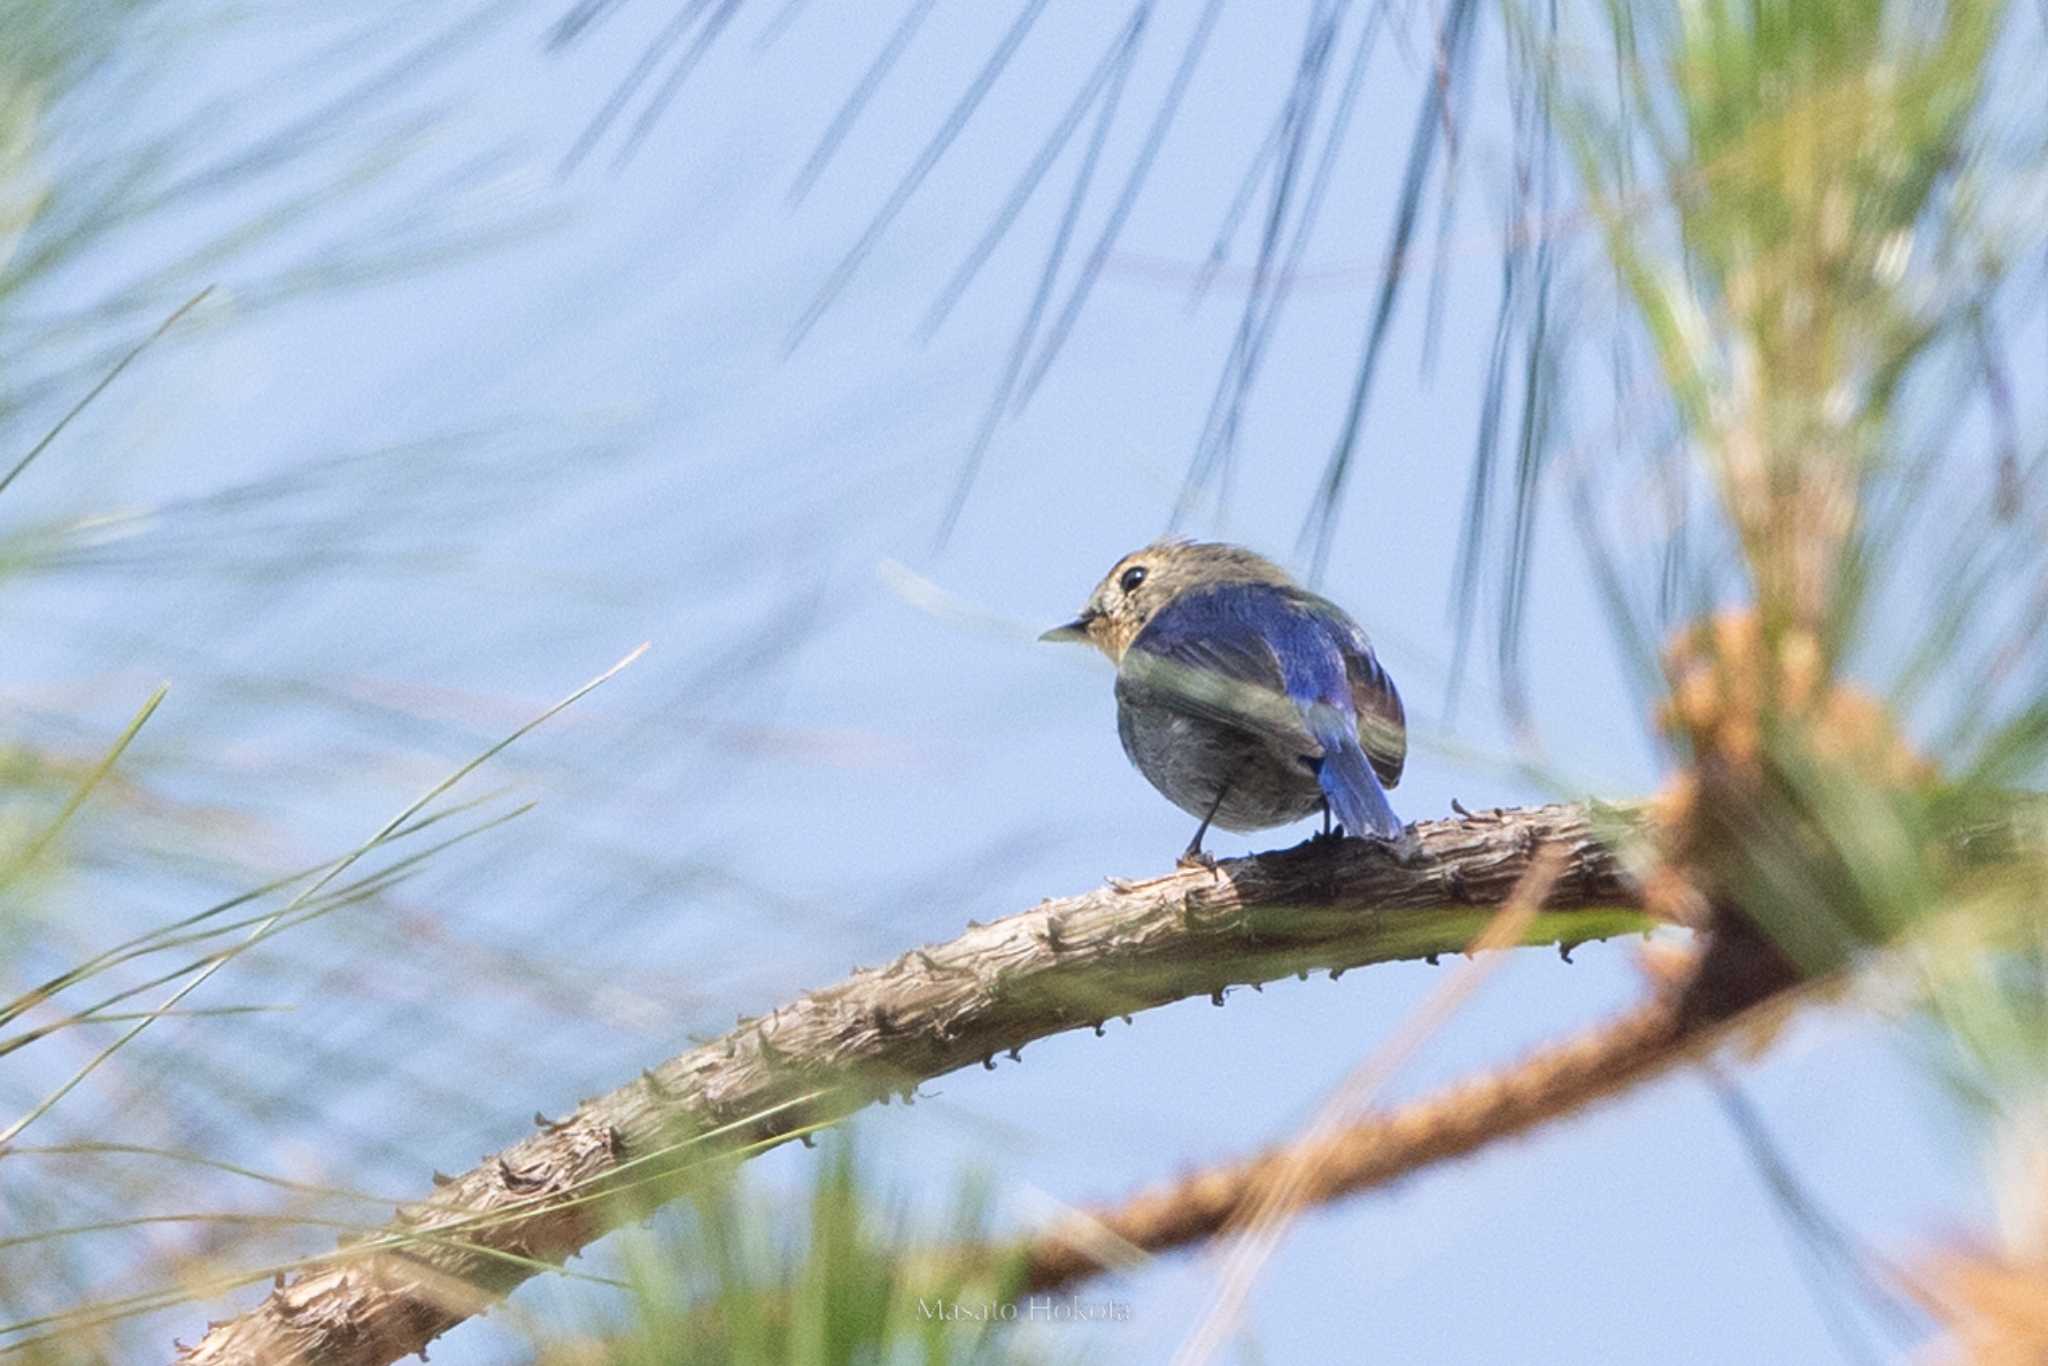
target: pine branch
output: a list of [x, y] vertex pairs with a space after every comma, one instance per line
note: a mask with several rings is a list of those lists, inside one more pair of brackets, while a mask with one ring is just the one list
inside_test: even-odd
[[1210, 1239], [1241, 1222], [1250, 1203], [1288, 1168], [1301, 1172], [1298, 1205], [1308, 1207], [1383, 1185], [1438, 1161], [1464, 1156], [1499, 1138], [1525, 1133], [1659, 1074], [1695, 1051], [1715, 1030], [1705, 1020], [1686, 1017], [1674, 995], [1662, 995], [1568, 1040], [1544, 1048], [1519, 1062], [1385, 1113], [1368, 1116], [1331, 1134], [1281, 1145], [1238, 1161], [1204, 1169], [1108, 1208], [1076, 1213], [1035, 1236], [1018, 1251], [987, 1258], [1005, 1266], [1017, 1255], [1021, 1288], [1042, 1293], [1155, 1253]]
[[432, 1197], [400, 1209], [386, 1231], [277, 1286], [259, 1307], [210, 1328], [179, 1360], [190, 1363], [385, 1363], [413, 1353], [526, 1280], [679, 1191], [679, 1177], [714, 1154], [763, 1149], [895, 1095], [911, 1100], [919, 1083], [1063, 1031], [1180, 1000], [1283, 977], [1459, 951], [1510, 893], [1540, 846], [1560, 848], [1565, 867], [1526, 941], [1564, 946], [1650, 927], [1609, 839], [1639, 819], [1633, 809], [1552, 806], [1465, 816], [1416, 826], [1418, 852], [1403, 861], [1360, 841], [1322, 842], [1048, 902], [820, 989], [657, 1067], [455, 1178], [439, 1178]]

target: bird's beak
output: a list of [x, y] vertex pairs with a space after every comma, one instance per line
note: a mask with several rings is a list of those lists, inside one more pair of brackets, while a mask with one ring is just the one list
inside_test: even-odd
[[1089, 642], [1088, 627], [1093, 619], [1092, 615], [1086, 613], [1070, 622], [1046, 631], [1038, 638], [1040, 642], [1061, 643], [1085, 643]]

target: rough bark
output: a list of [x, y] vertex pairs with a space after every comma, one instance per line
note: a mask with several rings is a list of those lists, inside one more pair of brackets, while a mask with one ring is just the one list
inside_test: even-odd
[[673, 1192], [675, 1176], [710, 1152], [767, 1146], [897, 1094], [909, 1099], [919, 1083], [1056, 1033], [1157, 1006], [1285, 976], [1458, 951], [1513, 889], [1539, 846], [1562, 848], [1566, 865], [1527, 942], [1570, 944], [1648, 928], [1626, 871], [1605, 839], [1634, 820], [1630, 810], [1550, 806], [1419, 824], [1414, 854], [1401, 860], [1360, 841], [1312, 841], [1296, 848], [1051, 901], [817, 990], [655, 1068], [454, 1178], [439, 1178], [432, 1196], [400, 1209], [385, 1232], [274, 1288], [259, 1306], [210, 1328], [179, 1360], [191, 1363], [385, 1363], [416, 1352], [550, 1263], [557, 1263]]
[[[1295, 1200], [1305, 1207], [1376, 1187], [1436, 1162], [1462, 1156], [1499, 1139], [1522, 1134], [1635, 1086], [1708, 1050], [1731, 1029], [1743, 1033], [1746, 1048], [1757, 1049], [1806, 993], [1827, 991], [1827, 978], [1802, 982], [1773, 944], [1739, 916], [1708, 910], [1720, 927], [1699, 949], [1662, 955], [1661, 978], [1644, 1001], [1618, 1016], [1539, 1049], [1513, 1063], [1383, 1113], [1369, 1114], [1333, 1132], [1284, 1143], [1240, 1159], [1210, 1166], [1113, 1204], [1081, 1210], [1018, 1243], [947, 1249], [941, 1259], [1005, 1268], [1023, 1291], [1050, 1291], [1147, 1256], [1228, 1234], [1285, 1168], [1305, 1174]], [[1952, 814], [1945, 845], [1958, 890], [1979, 874], [2033, 878], [2048, 853], [2048, 802], [2038, 795], [2020, 794]]]

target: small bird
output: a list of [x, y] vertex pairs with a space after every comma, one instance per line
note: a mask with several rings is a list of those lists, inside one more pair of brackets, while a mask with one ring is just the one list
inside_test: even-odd
[[1129, 761], [1167, 798], [1201, 821], [1180, 863], [1214, 867], [1200, 845], [1211, 824], [1236, 832], [1277, 826], [1322, 809], [1327, 833], [1332, 813], [1347, 833], [1395, 843], [1405, 830], [1385, 796], [1401, 775], [1407, 747], [1402, 701], [1361, 628], [1340, 607], [1298, 585], [1281, 567], [1247, 549], [1226, 544], [1167, 539], [1125, 556], [1102, 578], [1076, 620], [1044, 633], [1040, 640], [1091, 643], [1117, 665], [1118, 730]]

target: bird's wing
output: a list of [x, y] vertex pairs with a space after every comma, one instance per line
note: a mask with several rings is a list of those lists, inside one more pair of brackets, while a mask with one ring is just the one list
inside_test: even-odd
[[1378, 659], [1363, 629], [1339, 606], [1304, 590], [1293, 590], [1302, 605], [1326, 625], [1339, 642], [1362, 747], [1385, 787], [1396, 786], [1404, 768], [1406, 751], [1405, 710], [1397, 689]]
[[1407, 711], [1401, 707], [1401, 696], [1372, 649], [1372, 642], [1348, 612], [1330, 600], [1296, 589], [1296, 595], [1335, 636], [1343, 653], [1343, 671], [1352, 691], [1352, 709], [1358, 713], [1358, 741], [1372, 762], [1372, 769], [1388, 787], [1401, 782], [1401, 766], [1407, 762]]
[[1318, 700], [1337, 701], [1343, 686], [1342, 657], [1316, 621], [1277, 587], [1260, 584], [1226, 584], [1186, 591], [1161, 608], [1133, 641], [1119, 668], [1118, 697], [1133, 704], [1164, 706], [1252, 731], [1287, 753], [1306, 759], [1318, 758], [1324, 750], [1305, 720], [1304, 704]]
[[[1190, 590], [1163, 607], [1132, 642], [1119, 668], [1118, 695], [1126, 704], [1161, 705], [1224, 722], [1262, 737], [1283, 759], [1303, 761], [1313, 772], [1333, 811], [1351, 833], [1397, 838], [1402, 825], [1387, 802], [1380, 774], [1398, 775], [1405, 746], [1399, 726], [1400, 702], [1357, 628], [1339, 609], [1303, 591], [1279, 585], [1235, 583]], [[1370, 723], [1360, 720], [1360, 693], [1372, 709]], [[1390, 708], [1395, 721], [1390, 734], [1384, 720]]]

